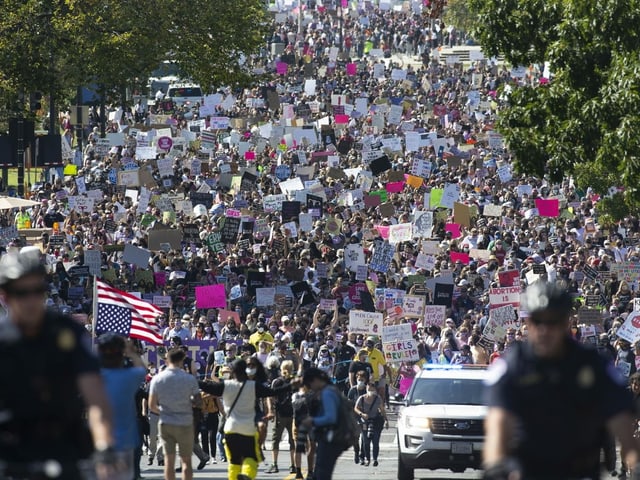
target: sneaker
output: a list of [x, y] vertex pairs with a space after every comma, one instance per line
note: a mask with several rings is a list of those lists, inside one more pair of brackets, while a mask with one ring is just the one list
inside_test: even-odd
[[209, 463], [213, 464], [217, 464], [217, 461], [215, 457], [212, 457], [211, 460], [211, 462]]
[[301, 471], [298, 471], [296, 474], [295, 479], [298, 480], [302, 479], [303, 480], [304, 478], [303, 473], [302, 475]]
[[150, 466], [153, 464], [154, 458], [153, 456], [149, 457], [148, 460], [147, 465]]
[[176, 473], [181, 473], [182, 471], [182, 467], [180, 466], [181, 467], [177, 467], [175, 470]]
[[289, 471], [290, 474], [292, 474], [296, 473], [296, 469], [294, 465], [291, 465]]
[[271, 467], [265, 472], [270, 474], [273, 473], [279, 473], [279, 470], [277, 466], [278, 465], [272, 464]]
[[206, 457], [200, 461], [196, 468], [198, 469], [196, 470], [202, 470], [210, 459], [210, 457], [208, 456]]
[[379, 464], [377, 460], [374, 460], [373, 465], [375, 467], [377, 467]]
[[163, 460], [158, 459], [158, 466], [164, 467], [164, 460], [162, 459]]

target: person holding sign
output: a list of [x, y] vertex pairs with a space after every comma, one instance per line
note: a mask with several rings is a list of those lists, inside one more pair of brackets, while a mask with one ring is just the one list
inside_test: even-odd
[[624, 379], [594, 351], [570, 340], [569, 328], [572, 303], [570, 295], [555, 284], [538, 281], [527, 289], [521, 306], [531, 315], [528, 319], [529, 341], [516, 343], [504, 358], [497, 359], [490, 368], [487, 380], [487, 401], [489, 409], [485, 422], [486, 437], [484, 449], [485, 478], [491, 480], [505, 480], [511, 478], [534, 479], [598, 479], [600, 475], [600, 452], [605, 427], [618, 437], [625, 455], [624, 462], [633, 468], [633, 479], [640, 479], [640, 470], [638, 445], [633, 436], [631, 409], [632, 401]]

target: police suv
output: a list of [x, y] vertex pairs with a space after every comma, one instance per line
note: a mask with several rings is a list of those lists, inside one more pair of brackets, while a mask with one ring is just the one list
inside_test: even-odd
[[454, 472], [462, 472], [467, 468], [479, 469], [481, 465], [484, 436], [484, 420], [487, 410], [484, 400], [484, 380], [486, 376], [486, 367], [454, 365], [426, 365], [424, 369], [416, 376], [406, 398], [401, 399], [402, 403], [397, 422], [397, 434], [399, 450], [398, 469], [398, 480], [414, 480], [414, 469], [449, 469]]

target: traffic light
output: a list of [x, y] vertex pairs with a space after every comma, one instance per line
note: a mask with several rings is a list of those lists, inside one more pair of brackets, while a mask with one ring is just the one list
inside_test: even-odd
[[30, 94], [30, 111], [34, 112], [38, 111], [42, 109], [42, 93], [40, 92], [35, 92]]

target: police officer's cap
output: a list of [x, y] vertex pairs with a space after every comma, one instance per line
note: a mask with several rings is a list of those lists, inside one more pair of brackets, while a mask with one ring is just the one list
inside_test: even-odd
[[539, 312], [550, 310], [562, 315], [568, 314], [572, 309], [573, 304], [570, 294], [564, 289], [554, 283], [538, 281], [528, 287], [525, 293], [522, 304], [523, 309], [532, 315]]
[[46, 271], [40, 260], [40, 249], [24, 249], [19, 252], [11, 252], [4, 255], [0, 260], [0, 286], [4, 286], [13, 281], [32, 274], [46, 275]]

